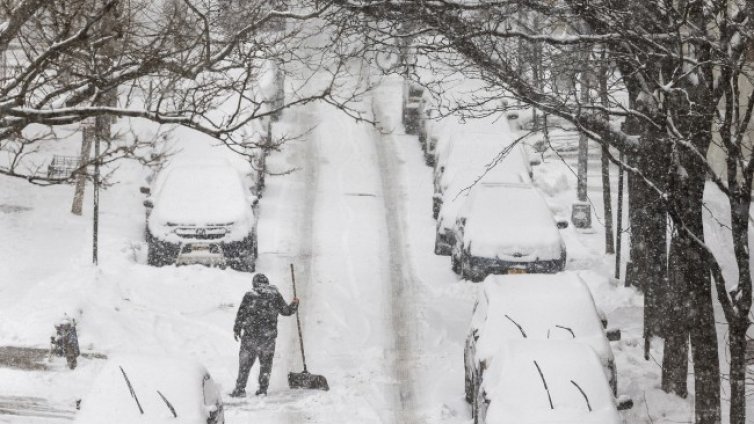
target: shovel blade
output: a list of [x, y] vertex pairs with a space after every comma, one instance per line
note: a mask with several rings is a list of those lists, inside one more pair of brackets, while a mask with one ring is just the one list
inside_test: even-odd
[[313, 374], [307, 372], [295, 373], [291, 371], [288, 375], [288, 381], [290, 389], [305, 389], [330, 390], [325, 376]]

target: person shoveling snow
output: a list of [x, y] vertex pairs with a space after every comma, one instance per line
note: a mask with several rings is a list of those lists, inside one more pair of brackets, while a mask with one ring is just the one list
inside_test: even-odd
[[254, 275], [252, 282], [253, 289], [245, 294], [237, 314], [234, 327], [234, 336], [236, 340], [241, 339], [241, 343], [239, 355], [239, 371], [236, 386], [230, 396], [235, 397], [245, 397], [245, 389], [251, 368], [258, 356], [260, 362], [259, 387], [255, 395], [265, 395], [268, 387], [275, 348], [278, 315], [289, 316], [297, 311], [299, 300], [295, 296], [291, 303], [287, 304], [275, 286], [269, 284], [269, 279], [262, 273]]

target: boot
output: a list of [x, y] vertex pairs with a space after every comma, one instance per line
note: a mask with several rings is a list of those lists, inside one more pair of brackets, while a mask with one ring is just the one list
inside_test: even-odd
[[239, 388], [235, 388], [230, 394], [229, 396], [232, 397], [245, 397], [246, 395], [245, 389]]
[[267, 394], [267, 389], [265, 388], [259, 388], [255, 393], [256, 396], [260, 396], [261, 395], [266, 396]]

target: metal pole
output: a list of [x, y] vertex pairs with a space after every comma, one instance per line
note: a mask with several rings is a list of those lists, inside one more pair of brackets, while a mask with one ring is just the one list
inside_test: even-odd
[[616, 232], [616, 252], [615, 275], [616, 280], [620, 278], [621, 262], [622, 232], [623, 197], [624, 173], [623, 162], [624, 164], [624, 154], [621, 150], [619, 157], [618, 189], [617, 200], [617, 209]]
[[96, 118], [95, 131], [94, 130], [95, 140], [94, 148], [95, 146], [94, 170], [93, 193], [94, 204], [93, 211], [93, 262], [96, 266], [98, 263], [98, 231], [99, 211], [100, 161], [100, 143], [102, 127], [101, 118]]

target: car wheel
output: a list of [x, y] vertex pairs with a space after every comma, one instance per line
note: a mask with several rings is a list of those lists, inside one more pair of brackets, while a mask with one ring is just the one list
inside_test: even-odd
[[147, 257], [147, 264], [151, 266], [159, 267], [163, 265], [160, 254], [154, 242], [148, 242]]
[[434, 254], [437, 255], [443, 255], [444, 253], [443, 249], [440, 246], [439, 242], [440, 238], [439, 234], [436, 233], [436, 237], [434, 247]]
[[460, 271], [459, 273], [463, 279], [472, 280], [472, 274], [470, 262], [470, 259], [468, 255], [462, 252], [462, 256], [460, 260], [460, 266], [459, 264]]
[[481, 273], [473, 272], [470, 262], [470, 255], [466, 253], [462, 253], [461, 264], [461, 273], [462, 278], [474, 282], [481, 282], [485, 276]]
[[454, 273], [458, 275], [461, 275], [462, 270], [461, 268], [461, 264], [457, 257], [454, 253], [451, 253], [451, 268]]

